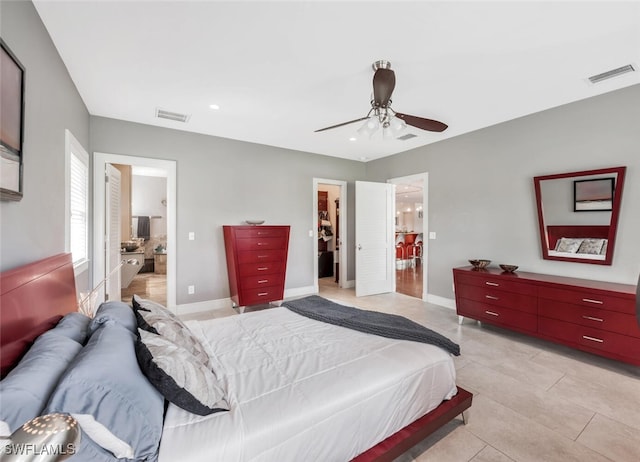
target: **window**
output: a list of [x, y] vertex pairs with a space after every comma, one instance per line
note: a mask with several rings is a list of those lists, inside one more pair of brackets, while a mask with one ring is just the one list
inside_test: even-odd
[[85, 150], [70, 131], [66, 130], [66, 219], [66, 250], [71, 252], [74, 266], [77, 273], [88, 269], [88, 228], [89, 224], [88, 217], [89, 185], [89, 156]]

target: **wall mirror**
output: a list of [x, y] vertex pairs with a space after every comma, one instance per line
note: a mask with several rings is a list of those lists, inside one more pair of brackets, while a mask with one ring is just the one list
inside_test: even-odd
[[542, 255], [544, 259], [606, 265], [612, 265], [618, 219], [620, 208], [626, 167], [614, 167], [602, 169], [565, 173], [533, 177], [536, 197]]
[[23, 185], [22, 172], [23, 166], [22, 155], [24, 112], [24, 68], [2, 40], [0, 39], [0, 170], [0, 200], [12, 200], [17, 201], [21, 200], [23, 193]]

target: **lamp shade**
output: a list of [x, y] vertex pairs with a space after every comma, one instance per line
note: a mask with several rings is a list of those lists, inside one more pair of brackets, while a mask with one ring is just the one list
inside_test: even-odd
[[376, 117], [369, 117], [364, 123], [357, 131], [359, 135], [371, 137], [379, 128], [380, 124]]
[[81, 435], [80, 427], [75, 419], [70, 414], [56, 413], [37, 417], [25, 423], [12, 434], [9, 443], [4, 446], [2, 461], [21, 462], [31, 461], [36, 462], [52, 462], [62, 461], [74, 455], [78, 449]]
[[407, 125], [405, 121], [397, 117], [393, 117], [390, 122], [391, 129], [393, 130], [394, 134], [398, 135], [399, 134], [403, 132], [407, 127]]

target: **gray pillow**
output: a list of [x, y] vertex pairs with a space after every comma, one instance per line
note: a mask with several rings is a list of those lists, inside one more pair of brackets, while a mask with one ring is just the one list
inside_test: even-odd
[[82, 345], [86, 342], [88, 335], [88, 329], [91, 318], [79, 312], [71, 312], [64, 316], [50, 332], [70, 338], [76, 341]]
[[107, 302], [103, 302], [99, 307], [89, 325], [89, 335], [91, 335], [104, 323], [110, 320], [116, 322], [135, 334], [137, 330], [137, 324], [135, 315], [133, 311], [132, 307], [121, 301], [111, 301]]
[[224, 392], [215, 375], [209, 368], [184, 348], [159, 335], [139, 329], [139, 338], [136, 344], [136, 354], [141, 368], [149, 380], [164, 396], [167, 400], [188, 411], [200, 415], [205, 415], [228, 410], [229, 406], [224, 397]]
[[568, 238], [562, 237], [557, 241], [555, 250], [560, 252], [571, 253], [576, 253], [582, 243], [583, 239], [581, 238]]
[[585, 238], [578, 248], [577, 253], [582, 254], [587, 254], [600, 255], [606, 239], [599, 239]]
[[33, 345], [18, 364], [0, 383], [0, 420], [8, 423], [12, 432], [26, 422], [40, 415], [64, 372], [82, 348], [79, 343], [65, 336], [55, 334], [51, 331], [47, 331], [36, 339]]
[[88, 414], [105, 427], [114, 435], [132, 447], [136, 460], [152, 460], [157, 456], [163, 421], [164, 399], [143, 375], [138, 365], [135, 353], [136, 335], [114, 320], [105, 320], [90, 337], [87, 344], [69, 367], [49, 401], [45, 413], [62, 412], [73, 414]]

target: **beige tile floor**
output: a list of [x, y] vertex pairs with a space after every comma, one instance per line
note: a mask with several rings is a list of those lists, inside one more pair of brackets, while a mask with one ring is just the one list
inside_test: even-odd
[[[320, 295], [366, 309], [400, 314], [443, 334], [460, 344], [462, 353], [455, 361], [457, 372], [457, 383], [474, 394], [469, 423], [463, 426], [461, 419], [456, 419], [397, 459], [396, 462], [461, 462], [465, 461], [482, 462], [516, 461], [521, 462], [595, 462], [599, 461], [640, 462], [640, 368], [591, 355], [468, 320], [459, 325], [454, 311], [397, 293], [356, 298], [353, 289], [338, 289], [335, 283], [321, 280]], [[235, 311], [230, 308], [188, 316], [193, 319], [236, 315]]]

